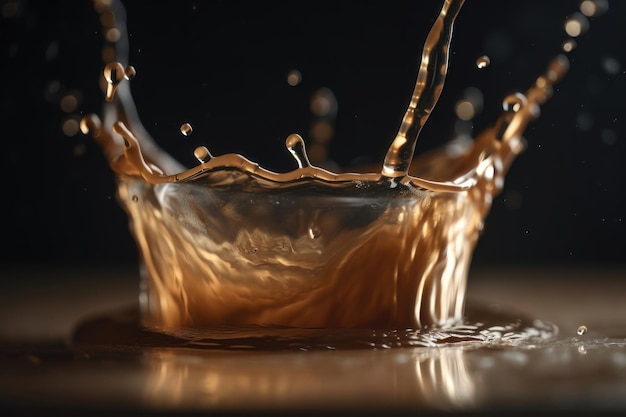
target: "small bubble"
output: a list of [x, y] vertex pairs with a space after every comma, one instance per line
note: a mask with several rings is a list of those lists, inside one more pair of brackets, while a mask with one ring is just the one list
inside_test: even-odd
[[578, 327], [577, 332], [578, 335], [582, 335], [586, 334], [588, 330], [586, 326], [582, 325]]
[[583, 355], [587, 354], [587, 351], [583, 345], [578, 346], [578, 350], [577, 348], [579, 354]]
[[255, 254], [258, 252], [258, 248], [256, 247], [243, 247], [240, 249], [242, 254], [248, 255]]
[[476, 60], [476, 64], [477, 68], [482, 69], [487, 68], [490, 64], [490, 58], [486, 55], [482, 55]]
[[132, 201], [134, 202], [138, 202], [139, 200], [139, 199], [137, 195], [133, 195], [132, 197]]
[[180, 127], [180, 131], [183, 135], [188, 137], [189, 136], [193, 133], [193, 129], [190, 123], [183, 123]]
[[296, 86], [301, 83], [302, 79], [302, 75], [301, 72], [296, 69], [292, 69], [287, 75], [287, 83], [291, 86]]

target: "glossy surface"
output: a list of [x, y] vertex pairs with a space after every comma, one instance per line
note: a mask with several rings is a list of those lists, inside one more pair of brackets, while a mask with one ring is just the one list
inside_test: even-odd
[[[271, 350], [197, 349], [138, 338], [134, 331], [137, 273], [131, 268], [92, 270], [67, 269], [3, 270], [3, 274], [14, 277], [13, 284], [2, 283], [0, 325], [2, 345], [0, 384], [0, 402], [5, 407], [124, 412], [260, 411], [293, 413], [305, 411], [343, 412], [491, 411], [528, 409], [545, 411], [626, 411], [626, 305], [622, 302], [626, 291], [624, 268], [474, 269], [470, 275], [467, 306], [491, 306], [506, 312], [519, 312], [557, 324], [560, 333], [548, 342], [524, 346], [480, 345], [450, 345], [437, 348], [347, 349], [301, 351], [297, 349]], [[97, 318], [106, 320], [99, 341], [91, 337], [92, 345], [72, 343], [72, 332]], [[576, 334], [582, 324], [589, 330], [583, 335]]]

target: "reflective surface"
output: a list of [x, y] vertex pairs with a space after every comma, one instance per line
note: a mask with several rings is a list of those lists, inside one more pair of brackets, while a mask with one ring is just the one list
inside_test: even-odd
[[[583, 412], [626, 411], [626, 305], [623, 301], [626, 289], [624, 268], [556, 268], [474, 269], [470, 274], [467, 309], [486, 308], [517, 312], [556, 324], [560, 333], [546, 342], [507, 346], [500, 344], [450, 345], [438, 347], [367, 348], [247, 350], [201, 349], [174, 344], [163, 339], [147, 339], [135, 331], [138, 273], [133, 269], [79, 269], [3, 270], [3, 275], [15, 278], [2, 284], [0, 315], [2, 345], [0, 383], [0, 400], [3, 407], [12, 408], [128, 412], [260, 411], [294, 413], [305, 411], [397, 413], [408, 412], [531, 410], [548, 412], [571, 411]], [[100, 336], [74, 333], [94, 321], [99, 323]], [[589, 330], [580, 336], [577, 331], [582, 324]]]

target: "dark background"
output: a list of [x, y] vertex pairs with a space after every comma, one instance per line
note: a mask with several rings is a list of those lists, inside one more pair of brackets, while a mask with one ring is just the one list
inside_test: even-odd
[[[396, 132], [413, 89], [423, 42], [440, 7], [440, 1], [330, 2], [148, 2], [126, 1], [130, 39], [130, 63], [139, 71], [131, 86], [143, 124], [163, 147], [188, 167], [196, 163], [191, 152], [198, 145], [207, 145], [214, 154], [238, 152], [268, 168], [280, 170], [293, 163], [283, 144], [287, 135], [296, 131], [306, 138], [312, 117], [308, 105], [310, 96], [321, 87], [330, 88], [339, 102], [334, 136], [329, 149], [332, 161], [347, 167], [356, 161], [380, 161]], [[90, 2], [1, 1], [1, 96], [2, 242], [0, 261], [3, 265], [136, 263], [137, 253], [127, 225], [127, 217], [115, 200], [115, 181], [100, 151], [88, 135], [64, 135], [60, 126], [68, 119], [99, 111], [103, 98], [97, 84], [103, 65], [99, 55], [102, 43], [97, 14]], [[626, 177], [626, 139], [624, 105], [626, 93], [626, 2], [613, 0], [606, 15], [590, 19], [589, 31], [577, 40], [578, 46], [570, 55], [571, 69], [537, 119], [526, 131], [528, 149], [514, 162], [502, 194], [496, 199], [474, 256], [475, 264], [624, 264], [626, 209], [623, 197]], [[454, 105], [466, 87], [478, 87], [484, 94], [484, 110], [475, 120], [475, 133], [496, 120], [505, 94], [528, 88], [567, 38], [562, 26], [566, 18], [578, 9], [578, 1], [527, 1], [467, 0], [457, 20], [447, 81], [441, 99], [421, 135], [417, 153], [445, 143], [453, 135]], [[58, 104], [63, 96], [76, 92], [81, 96], [77, 109], [65, 113]], [[296, 88], [285, 83], [287, 71], [296, 68], [304, 75]], [[177, 130], [183, 121], [192, 123], [195, 132], [187, 139]], [[475, 60], [485, 53], [492, 58], [488, 69], [477, 70]]]

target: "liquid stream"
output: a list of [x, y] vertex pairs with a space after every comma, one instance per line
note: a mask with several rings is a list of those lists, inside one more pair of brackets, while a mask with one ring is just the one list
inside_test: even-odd
[[[504, 178], [516, 156], [525, 149], [523, 133], [527, 125], [539, 115], [539, 107], [552, 95], [552, 87], [568, 71], [568, 58], [557, 55], [526, 92], [504, 98], [502, 114], [492, 127], [482, 132], [462, 154], [452, 154], [445, 148], [413, 158], [417, 140], [444, 87], [455, 19], [463, 6], [464, 0], [446, 0], [425, 41], [416, 84], [399, 130], [377, 172], [333, 172], [310, 164], [303, 137], [293, 133], [285, 141], [297, 167], [289, 172], [274, 173], [237, 154], [213, 156], [207, 147], [198, 147], [194, 153], [200, 164], [187, 169], [158, 147], [139, 120], [128, 85], [136, 70], [125, 61], [128, 47], [124, 24], [125, 14], [121, 4], [95, 1], [96, 11], [116, 17], [104, 20], [103, 32], [116, 28], [123, 36], [105, 46], [112, 59], [105, 64], [106, 98], [102, 115], [87, 115], [80, 126], [99, 142], [117, 179], [119, 201], [129, 215], [131, 230], [141, 253], [141, 287], [139, 320], [146, 331], [198, 346], [255, 346], [264, 340], [282, 346], [334, 345], [399, 346], [415, 345], [428, 346], [457, 341], [487, 343], [550, 338], [557, 330], [541, 321], [493, 319], [487, 324], [465, 314], [465, 289], [472, 253], [494, 197], [502, 190]], [[479, 66], [488, 67], [489, 57], [481, 57]], [[371, 329], [394, 329], [380, 333]]]

